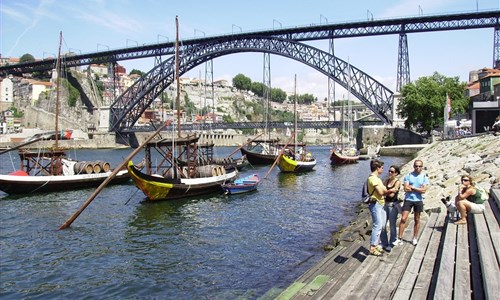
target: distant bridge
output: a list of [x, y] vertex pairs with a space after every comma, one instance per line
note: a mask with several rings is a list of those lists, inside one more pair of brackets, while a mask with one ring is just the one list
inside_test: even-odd
[[[353, 37], [396, 34], [400, 36], [398, 59], [398, 88], [410, 81], [407, 37], [407, 33], [416, 33], [455, 30], [490, 28], [494, 28], [493, 45], [493, 66], [500, 66], [500, 11], [491, 11], [394, 19], [374, 20], [359, 22], [317, 25], [224, 35], [183, 40], [180, 49], [180, 75], [201, 64], [221, 56], [244, 52], [259, 52], [275, 54], [290, 58], [303, 63], [326, 75], [330, 79], [347, 89], [364, 104], [384, 123], [391, 124], [393, 116], [392, 91], [361, 70], [334, 56], [332, 47], [331, 54], [300, 42], [329, 39], [333, 47], [333, 39]], [[111, 106], [110, 130], [120, 132], [131, 131], [142, 114], [161, 93], [167, 87], [174, 81], [174, 59], [171, 57], [150, 71], [123, 94], [119, 96]], [[114, 63], [118, 61], [149, 57], [160, 57], [175, 54], [175, 42], [168, 42], [64, 57], [65, 67], [87, 65], [94, 63]], [[19, 74], [52, 69], [55, 64], [55, 58], [41, 61], [0, 67], [0, 74]], [[323, 124], [327, 128], [335, 123]], [[212, 128], [217, 124], [211, 124]]]

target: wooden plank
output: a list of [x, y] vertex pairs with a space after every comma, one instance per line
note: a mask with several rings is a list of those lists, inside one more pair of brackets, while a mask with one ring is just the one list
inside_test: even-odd
[[498, 208], [500, 208], [500, 189], [491, 189], [490, 192], [490, 196]]
[[421, 265], [420, 271], [416, 281], [414, 287], [411, 297], [414, 299], [425, 299], [429, 293], [430, 288], [433, 275], [434, 268], [438, 266], [436, 263], [440, 247], [441, 240], [444, 229], [444, 225], [446, 217], [446, 210], [437, 214], [436, 221], [433, 225], [430, 224], [432, 231], [432, 235]]
[[477, 243], [476, 232], [475, 228], [474, 221], [468, 222], [469, 234], [469, 248], [471, 268], [472, 290], [472, 295], [474, 300], [481, 300], [485, 299], [483, 287], [482, 282], [478, 248]]
[[[308, 299], [316, 293], [325, 289], [324, 285], [336, 282], [343, 272], [349, 272], [351, 268], [355, 270], [355, 266], [361, 264], [360, 260], [364, 260], [366, 258], [366, 254], [362, 252], [358, 255], [355, 254], [362, 247], [363, 243], [362, 241], [354, 241], [349, 247], [345, 248], [341, 251], [334, 253], [336, 255], [329, 255], [328, 259], [319, 264], [314, 267], [317, 271], [315, 276], [324, 275], [328, 276], [329, 280], [318, 290], [313, 293], [312, 292], [305, 294], [299, 291], [290, 299]], [[314, 278], [309, 277], [308, 281], [304, 281], [301, 283], [310, 283]]]
[[350, 259], [345, 263], [340, 266], [340, 268], [333, 268], [326, 273], [331, 275], [331, 280], [326, 283], [322, 288], [313, 295], [311, 299], [320, 299], [331, 298], [330, 294], [336, 292], [340, 286], [344, 284], [349, 277], [353, 274], [357, 272], [359, 267], [375, 257], [369, 256], [367, 247], [366, 249], [361, 242], [357, 243], [358, 248], [352, 252], [352, 259]]
[[494, 251], [496, 255], [497, 261], [500, 262], [500, 226], [497, 219], [495, 218], [494, 213], [495, 206], [491, 205], [489, 201], [493, 201], [491, 200], [484, 202], [485, 207], [484, 216], [487, 223], [488, 228], [491, 238], [492, 243], [494, 248]]
[[[405, 269], [398, 286], [393, 296], [394, 299], [409, 299], [413, 290], [416, 280], [418, 276], [427, 245], [427, 243], [421, 243], [419, 242], [416, 247]], [[424, 231], [426, 231], [426, 235], [430, 235], [429, 231], [428, 226], [424, 227]], [[429, 239], [427, 237], [427, 242]], [[431, 224], [432, 222], [427, 223]]]
[[472, 291], [472, 286], [470, 275], [469, 247], [468, 238], [468, 230], [467, 226], [462, 225], [457, 227], [457, 235], [456, 264], [455, 272], [454, 293], [454, 300], [462, 300], [471, 299]]
[[[402, 247], [396, 247], [386, 256], [384, 256], [376, 266], [378, 267], [371, 275], [369, 278], [365, 278], [361, 283], [354, 291], [351, 296], [357, 299], [384, 299], [378, 292], [388, 290], [390, 285], [386, 285], [386, 282], [396, 281], [396, 285], [393, 285], [391, 292], [385, 299], [389, 299], [390, 295], [397, 285], [397, 281], [394, 279], [398, 279], [402, 276], [399, 274], [394, 278], [390, 275], [393, 268], [398, 264], [402, 264], [407, 265], [411, 255], [407, 256], [404, 262], [398, 260], [403, 251]], [[428, 219], [426, 214], [421, 216], [421, 228], [424, 229], [420, 231], [419, 242], [416, 247], [407, 243], [405, 251], [413, 254], [414, 256], [417, 249], [424, 247], [429, 239], [430, 235], [427, 227], [429, 223], [435, 222], [435, 215]]]
[[496, 299], [500, 293], [500, 286], [498, 283], [498, 278], [500, 278], [500, 269], [493, 246], [484, 215], [482, 214], [474, 214], [474, 225], [475, 223], [479, 252], [479, 256], [482, 273], [484, 292], [487, 299]]
[[455, 267], [455, 258], [457, 226], [452, 223], [448, 221], [446, 225], [446, 229], [445, 234], [443, 241], [442, 250], [440, 257], [438, 268], [435, 272], [437, 272], [437, 277], [435, 290], [433, 290], [434, 294], [430, 297], [440, 299], [451, 299], [453, 294], [454, 269]]
[[323, 273], [323, 272], [330, 264], [335, 263], [335, 258], [346, 250], [346, 246], [337, 246], [332, 250], [319, 262], [308, 270], [301, 276], [295, 281], [298, 282], [308, 282], [312, 280], [317, 276]]

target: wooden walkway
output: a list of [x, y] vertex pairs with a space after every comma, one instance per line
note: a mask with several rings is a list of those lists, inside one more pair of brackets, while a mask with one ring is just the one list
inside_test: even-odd
[[492, 190], [490, 199], [486, 204], [485, 214], [469, 215], [468, 225], [455, 225], [449, 221], [445, 208], [440, 211], [421, 215], [421, 232], [417, 246], [410, 244], [413, 228], [413, 222], [411, 218], [403, 237], [407, 242], [380, 257], [370, 256], [368, 250], [369, 242], [357, 241], [346, 247], [338, 247], [333, 250], [321, 261], [305, 273], [279, 295], [276, 299], [430, 299], [500, 299], [500, 226], [500, 190]]

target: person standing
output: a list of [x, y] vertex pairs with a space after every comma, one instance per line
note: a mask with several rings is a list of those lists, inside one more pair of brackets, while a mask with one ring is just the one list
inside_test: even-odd
[[423, 211], [423, 194], [428, 190], [429, 180], [426, 174], [422, 172], [423, 166], [423, 162], [420, 160], [415, 160], [413, 166], [415, 170], [404, 177], [404, 187], [405, 195], [400, 224], [398, 238], [395, 243], [396, 246], [402, 244], [402, 238], [406, 225], [407, 220], [410, 212], [413, 208], [414, 216], [414, 224], [412, 244], [416, 247], [418, 240], [418, 235], [420, 227], [420, 215]]
[[398, 166], [391, 165], [388, 171], [389, 173], [389, 178], [384, 182], [387, 192], [385, 199], [384, 210], [386, 214], [386, 218], [389, 223], [390, 239], [389, 239], [386, 227], [386, 222], [382, 229], [381, 236], [381, 240], [384, 250], [390, 252], [395, 244], [397, 237], [397, 229], [396, 224], [399, 212], [397, 205], [398, 205], [398, 192], [400, 188], [401, 184], [398, 178], [400, 174], [400, 170]]
[[370, 254], [376, 256], [382, 256], [382, 248], [380, 245], [380, 235], [383, 227], [386, 222], [386, 215], [384, 211], [384, 195], [388, 192], [379, 176], [383, 173], [383, 162], [375, 159], [370, 162], [370, 168], [372, 172], [368, 178], [368, 184], [367, 182], [368, 192], [372, 196], [372, 201], [369, 205], [369, 209], [372, 217], [372, 230], [370, 240]]

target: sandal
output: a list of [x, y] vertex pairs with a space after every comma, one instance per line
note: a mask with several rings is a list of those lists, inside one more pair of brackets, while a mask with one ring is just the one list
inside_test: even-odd
[[467, 221], [462, 219], [459, 220], [453, 223], [456, 225], [460, 225], [467, 224]]
[[371, 255], [376, 256], [382, 256], [382, 253], [380, 251], [379, 252], [377, 248], [371, 248], [373, 249], [369, 249], [371, 250], [369, 251]]

